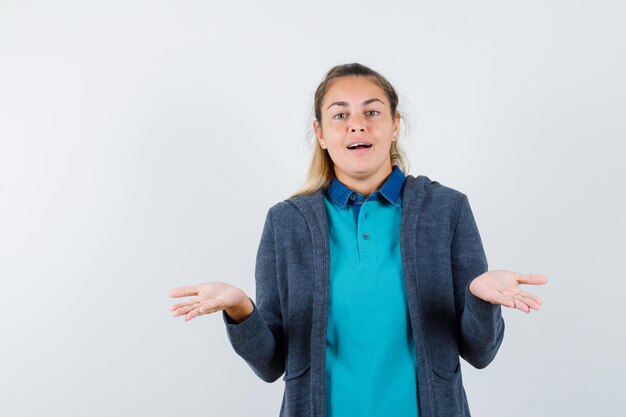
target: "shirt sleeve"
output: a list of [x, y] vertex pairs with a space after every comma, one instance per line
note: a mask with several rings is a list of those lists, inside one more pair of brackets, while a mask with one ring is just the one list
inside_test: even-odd
[[505, 327], [501, 312], [501, 306], [487, 302], [473, 295], [469, 290], [469, 285], [472, 280], [488, 270], [488, 265], [482, 242], [467, 196], [463, 195], [460, 211], [451, 246], [452, 271], [455, 291], [455, 304], [459, 320], [458, 324], [460, 337], [459, 343], [460, 355], [473, 366], [480, 369], [486, 367], [494, 358], [502, 342]]

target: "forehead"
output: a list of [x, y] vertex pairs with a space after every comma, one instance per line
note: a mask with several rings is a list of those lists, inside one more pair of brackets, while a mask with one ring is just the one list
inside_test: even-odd
[[359, 103], [370, 98], [378, 98], [386, 102], [388, 101], [385, 92], [376, 82], [365, 76], [350, 76], [339, 78], [331, 83], [324, 97], [324, 103], [336, 101], [354, 101]]

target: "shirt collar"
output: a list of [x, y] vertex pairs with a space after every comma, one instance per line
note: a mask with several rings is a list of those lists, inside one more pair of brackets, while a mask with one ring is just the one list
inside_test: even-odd
[[401, 199], [403, 186], [407, 178], [398, 166], [394, 166], [392, 171], [381, 187], [365, 199], [362, 195], [348, 188], [336, 178], [334, 178], [326, 191], [333, 203], [343, 209], [351, 201], [350, 197], [353, 193], [355, 196], [354, 200], [359, 201], [377, 200], [379, 195], [396, 206], [401, 207]]

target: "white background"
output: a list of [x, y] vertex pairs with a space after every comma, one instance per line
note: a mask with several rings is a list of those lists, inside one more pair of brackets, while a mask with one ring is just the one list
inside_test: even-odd
[[284, 382], [263, 383], [231, 349], [220, 315], [205, 316], [187, 323], [170, 315], [169, 288], [213, 280], [230, 282], [254, 296], [254, 259], [267, 209], [301, 187], [308, 166], [314, 89], [330, 66], [358, 61], [384, 74], [398, 91], [406, 124], [401, 138], [410, 156], [412, 176], [423, 175], [468, 194], [491, 268], [546, 274], [550, 284], [530, 290], [544, 298], [542, 310], [528, 314], [504, 308], [506, 335], [498, 356], [488, 368], [478, 371], [463, 362], [465, 385], [473, 415], [485, 417], [546, 416], [613, 416], [623, 412], [624, 364], [624, 235], [624, 140], [626, 136], [626, 53], [625, 6], [619, 1], [483, 1], [391, 2], [385, 1], [297, 2], [123, 1], [1, 1], [0, 8], [0, 416], [271, 416], [278, 415]]

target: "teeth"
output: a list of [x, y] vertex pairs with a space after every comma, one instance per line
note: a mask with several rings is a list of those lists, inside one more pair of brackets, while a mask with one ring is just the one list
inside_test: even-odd
[[349, 144], [348, 148], [352, 148], [356, 147], [360, 145], [367, 146], [367, 144], [365, 143], [355, 143], [350, 145]]

